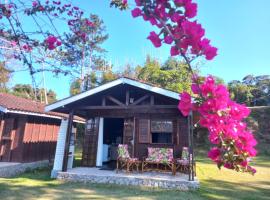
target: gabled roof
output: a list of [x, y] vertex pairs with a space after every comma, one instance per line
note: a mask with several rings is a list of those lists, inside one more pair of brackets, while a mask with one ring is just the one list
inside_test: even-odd
[[64, 99], [54, 103], [45, 107], [45, 111], [51, 111], [60, 107], [64, 107], [64, 106], [77, 101], [86, 97], [88, 97], [108, 89], [118, 85], [125, 84], [129, 85], [146, 90], [155, 93], [172, 98], [178, 100], [179, 100], [179, 94], [175, 92], [152, 85], [148, 83], [146, 83], [136, 80], [124, 77], [123, 77], [97, 87], [84, 92]]
[[[45, 112], [44, 110], [46, 105], [42, 103], [20, 97], [15, 96], [11, 94], [4, 93], [0, 93], [0, 112], [9, 113], [21, 114], [28, 115], [44, 117], [59, 119], [65, 118], [69, 117], [66, 114], [54, 112]], [[76, 116], [74, 121], [76, 121], [82, 123], [84, 122], [84, 119], [77, 117]]]

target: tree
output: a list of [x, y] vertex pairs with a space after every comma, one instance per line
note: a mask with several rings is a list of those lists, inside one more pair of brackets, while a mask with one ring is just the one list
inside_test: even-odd
[[80, 79], [76, 79], [72, 81], [70, 87], [70, 95], [75, 95], [81, 93], [82, 89], [81, 87], [82, 83], [82, 80]]
[[164, 88], [177, 92], [181, 92], [186, 91], [190, 92], [191, 78], [191, 74], [189, 73], [187, 65], [183, 62], [171, 57], [167, 59], [167, 61], [162, 65], [156, 60], [152, 58], [149, 56], [147, 56], [146, 61], [143, 67], [141, 67], [138, 73], [138, 79], [139, 79], [152, 83], [161, 87]]
[[10, 70], [6, 67], [5, 62], [0, 62], [0, 92], [8, 92], [8, 88], [7, 85], [10, 79], [11, 75], [11, 70]]
[[[55, 91], [54, 91], [50, 89], [51, 90], [47, 91], [48, 104], [49, 103], [50, 104], [56, 101], [57, 101], [56, 95]], [[43, 92], [41, 92], [40, 95], [39, 99], [40, 98], [41, 99], [43, 93], [44, 95], [44, 92]], [[44, 100], [40, 101], [43, 102], [44, 102]], [[40, 89], [43, 90], [45, 89]]]
[[[44, 90], [43, 88], [36, 88], [37, 94], [37, 100], [35, 97], [34, 90], [30, 84], [17, 84], [11, 88], [11, 92], [13, 95], [28, 99], [36, 100], [40, 102], [45, 103]], [[54, 91], [50, 89], [47, 93], [48, 103], [52, 103], [56, 101], [56, 94]]]
[[[105, 51], [100, 46], [109, 36], [104, 33], [105, 29], [103, 22], [97, 15], [89, 14], [89, 17], [86, 17], [83, 11], [78, 7], [71, 4], [69, 0], [55, 1], [36, 0], [28, 1], [15, 0], [13, 1], [4, 1], [5, 3], [0, 2], [0, 43], [4, 42], [0, 49], [0, 54], [4, 55], [8, 49], [11, 51], [11, 56], [26, 67], [32, 79], [32, 84], [34, 91], [34, 95], [37, 96], [35, 74], [45, 70], [56, 74], [72, 75], [76, 74], [76, 78], [81, 72], [83, 66], [89, 63], [90, 68], [94, 62], [96, 67], [103, 59], [102, 53]], [[41, 68], [41, 63], [47, 67]]]
[[111, 70], [109, 70], [104, 72], [103, 71], [101, 79], [99, 84], [104, 84], [108, 82], [110, 82], [118, 78], [118, 75]]
[[240, 103], [244, 103], [248, 105], [249, 106], [259, 106], [268, 105], [270, 102], [270, 76], [268, 75], [255, 76], [251, 75], [248, 75], [241, 80], [243, 81], [231, 81], [228, 85], [232, 98], [236, 101]]
[[232, 81], [228, 83], [228, 86], [231, 96], [232, 99], [239, 103], [244, 103], [249, 106], [251, 106], [254, 97], [252, 93], [252, 92], [254, 89], [254, 87], [241, 83], [241, 81]]
[[[65, 64], [69, 64], [75, 67], [80, 67], [81, 79], [86, 79], [92, 77], [87, 75], [91, 74], [91, 70], [100, 70], [106, 62], [104, 59], [104, 54], [106, 51], [101, 45], [108, 39], [108, 35], [106, 32], [106, 28], [104, 24], [103, 20], [100, 19], [98, 15], [90, 14], [90, 18], [84, 18], [68, 22], [71, 29], [75, 34], [66, 34], [67, 40], [72, 41], [72, 45], [68, 46], [64, 52], [60, 52], [60, 57]], [[80, 35], [80, 37], [77, 36]]]

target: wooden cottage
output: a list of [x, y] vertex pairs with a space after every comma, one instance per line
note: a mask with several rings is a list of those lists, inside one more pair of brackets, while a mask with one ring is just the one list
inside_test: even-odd
[[29, 162], [52, 159], [54, 156], [58, 132], [62, 117], [63, 118], [68, 116], [60, 113], [51, 112], [45, 113], [44, 110], [45, 104], [22, 98], [10, 94], [0, 93], [0, 161], [9, 162]]
[[[182, 148], [189, 145], [188, 133], [188, 118], [181, 115], [177, 107], [179, 100], [179, 94], [171, 91], [154, 86], [150, 84], [128, 78], [120, 78], [113, 81], [74, 96], [59, 101], [47, 106], [45, 110], [69, 114], [69, 120], [72, 121], [74, 114], [87, 119], [83, 145], [82, 166], [93, 167], [97, 166], [100, 167], [111, 161], [115, 161], [117, 157], [117, 148], [118, 144], [128, 144], [130, 155], [141, 159], [147, 155], [147, 147], [160, 147], [173, 148], [174, 156], [179, 158], [181, 154]], [[71, 130], [72, 125], [69, 123], [67, 131], [62, 171], [67, 171], [68, 148], [70, 140]]]

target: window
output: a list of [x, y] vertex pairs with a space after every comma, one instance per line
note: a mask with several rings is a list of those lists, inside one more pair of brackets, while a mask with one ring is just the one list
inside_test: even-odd
[[173, 125], [172, 121], [166, 120], [152, 120], [151, 123], [151, 133], [152, 143], [163, 144], [171, 144], [172, 142]]

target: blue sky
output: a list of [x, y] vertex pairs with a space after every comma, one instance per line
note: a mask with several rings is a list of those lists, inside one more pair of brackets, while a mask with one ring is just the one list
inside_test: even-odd
[[[237, 79], [239, 80], [248, 74], [260, 75], [263, 74], [270, 74], [270, 53], [269, 49], [270, 43], [270, 0], [225, 0], [221, 1], [209, 0], [195, 0], [198, 4], [198, 15], [197, 19], [203, 26], [206, 30], [206, 35], [218, 49], [218, 55], [213, 62], [204, 62], [201, 66], [201, 70], [203, 74], [212, 74], [223, 78], [226, 82]], [[110, 38], [105, 42], [104, 47], [108, 50], [107, 59], [113, 63], [116, 70], [120, 70], [126, 63], [137, 64], [143, 64], [146, 55], [149, 54], [158, 58], [163, 62], [169, 55], [169, 49], [165, 45], [156, 50], [146, 38], [149, 33], [152, 29], [150, 25], [139, 18], [133, 19], [129, 11], [121, 12], [118, 10], [109, 7], [109, 0], [76, 0], [76, 5], [80, 6], [88, 13], [98, 14], [104, 21]], [[69, 89], [70, 79], [65, 77], [53, 78], [50, 74], [46, 74], [48, 88], [55, 90], [59, 99], [69, 96]], [[12, 83], [30, 83], [30, 77], [25, 73], [18, 73], [13, 76]]]

